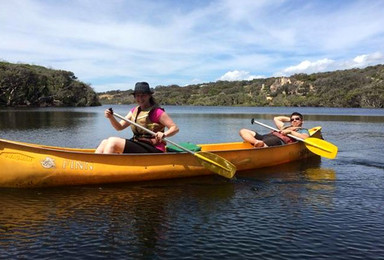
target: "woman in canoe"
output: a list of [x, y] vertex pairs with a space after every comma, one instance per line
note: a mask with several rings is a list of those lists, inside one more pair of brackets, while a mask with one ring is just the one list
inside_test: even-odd
[[[247, 129], [240, 129], [239, 133], [243, 140], [249, 142], [255, 147], [259, 147], [276, 146], [294, 142], [297, 141], [287, 135], [289, 134], [302, 139], [305, 139], [309, 137], [309, 133], [308, 129], [302, 127], [303, 123], [303, 115], [297, 112], [293, 112], [290, 117], [284, 116], [280, 116], [274, 117], [274, 122], [279, 131], [274, 131], [268, 134], [262, 135], [254, 131]], [[290, 126], [285, 126], [285, 122], [290, 122]]]
[[126, 116], [127, 119], [136, 123], [156, 133], [154, 136], [149, 135], [148, 133], [124, 120], [119, 121], [113, 116], [113, 112], [109, 109], [105, 110], [105, 117], [109, 119], [111, 124], [116, 130], [120, 131], [131, 125], [134, 136], [130, 139], [126, 139], [118, 137], [111, 137], [102, 141], [95, 151], [97, 153], [160, 153], [165, 151], [165, 144], [163, 138], [175, 135], [179, 131], [178, 127], [164, 110], [159, 107], [152, 96], [153, 92], [151, 91], [148, 82], [137, 82], [133, 94], [138, 107], [132, 108]]

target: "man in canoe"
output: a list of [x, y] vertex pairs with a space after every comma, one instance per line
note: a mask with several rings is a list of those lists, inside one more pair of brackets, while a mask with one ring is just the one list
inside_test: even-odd
[[118, 137], [111, 137], [102, 141], [95, 151], [97, 153], [160, 153], [165, 151], [165, 144], [163, 138], [175, 135], [179, 131], [178, 127], [164, 110], [158, 106], [153, 97], [148, 82], [137, 82], [133, 93], [137, 106], [131, 109], [125, 118], [140, 125], [145, 128], [157, 133], [153, 136], [134, 125], [132, 125], [128, 122], [123, 120], [119, 121], [113, 116], [113, 111], [110, 109], [105, 110], [105, 117], [109, 119], [111, 124], [116, 130], [120, 131], [131, 125], [134, 136], [130, 139], [126, 139]]
[[[297, 112], [293, 112], [290, 117], [284, 116], [280, 116], [274, 117], [274, 122], [279, 131], [273, 131], [270, 133], [263, 135], [251, 130], [247, 129], [240, 129], [239, 133], [243, 140], [249, 142], [255, 147], [259, 147], [276, 146], [294, 142], [297, 141], [287, 135], [289, 134], [302, 139], [305, 139], [309, 137], [309, 130], [302, 127], [303, 123], [303, 115]], [[285, 122], [290, 122], [290, 126], [285, 126]]]

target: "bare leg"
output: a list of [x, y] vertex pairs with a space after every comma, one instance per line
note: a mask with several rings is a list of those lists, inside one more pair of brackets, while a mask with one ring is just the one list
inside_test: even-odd
[[97, 148], [95, 152], [96, 153], [120, 153], [118, 154], [123, 153], [125, 145], [125, 139], [117, 137], [111, 137], [107, 139], [104, 139]]
[[256, 132], [253, 131], [248, 129], [242, 129], [239, 131], [239, 135], [243, 138], [243, 140], [250, 143], [255, 147], [262, 147], [266, 146], [263, 141], [259, 140], [258, 140], [255, 138]]
[[108, 141], [107, 139], [104, 139], [99, 145], [96, 150], [95, 153], [104, 153], [104, 150], [106, 145]]
[[117, 137], [109, 137], [108, 140], [103, 152], [104, 153], [116, 153], [120, 154], [123, 153], [126, 141], [125, 139]]

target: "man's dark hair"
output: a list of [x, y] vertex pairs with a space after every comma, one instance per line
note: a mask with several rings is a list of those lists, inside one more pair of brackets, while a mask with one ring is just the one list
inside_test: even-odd
[[301, 113], [297, 112], [293, 112], [290, 117], [291, 117], [295, 115], [300, 117], [301, 121], [303, 120], [303, 115]]

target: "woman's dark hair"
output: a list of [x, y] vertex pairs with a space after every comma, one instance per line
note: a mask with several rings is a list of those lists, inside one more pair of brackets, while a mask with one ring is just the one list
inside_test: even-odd
[[149, 100], [150, 104], [153, 106], [157, 104], [157, 103], [153, 96], [151, 95], [150, 99]]

